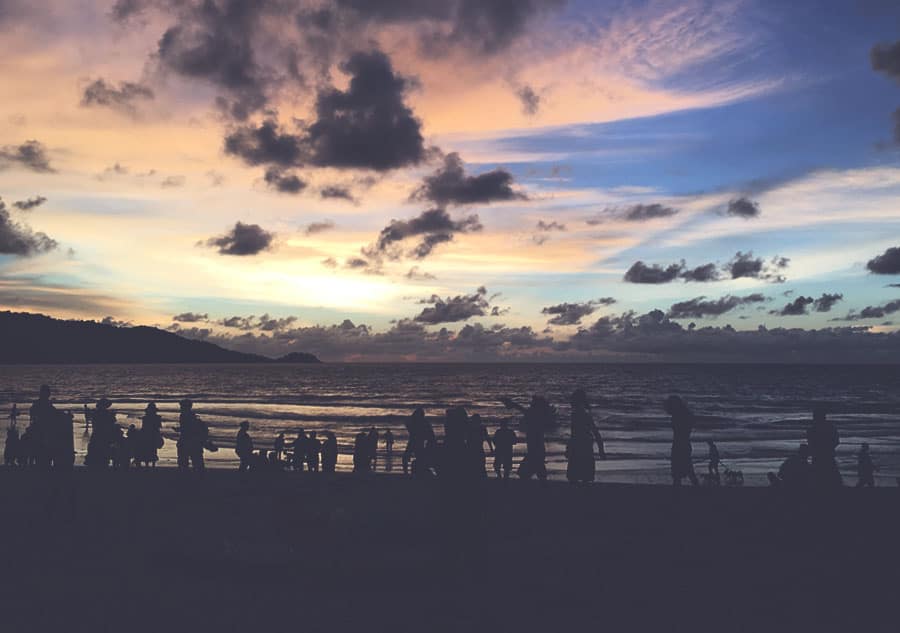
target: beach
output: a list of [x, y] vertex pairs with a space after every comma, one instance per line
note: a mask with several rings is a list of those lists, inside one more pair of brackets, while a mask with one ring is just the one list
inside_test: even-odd
[[827, 496], [791, 495], [775, 489], [692, 488], [487, 481], [452, 487], [444, 482], [381, 476], [365, 479], [338, 473], [333, 479], [275, 472], [243, 477], [232, 471], [208, 471], [201, 477], [172, 470], [93, 473], [82, 470], [67, 474], [5, 468], [0, 474], [0, 540], [3, 544], [0, 622], [8, 631], [337, 631], [558, 631], [573, 627], [617, 631], [785, 631], [789, 630], [896, 631], [896, 590], [900, 576], [900, 492], [897, 488], [841, 489]]

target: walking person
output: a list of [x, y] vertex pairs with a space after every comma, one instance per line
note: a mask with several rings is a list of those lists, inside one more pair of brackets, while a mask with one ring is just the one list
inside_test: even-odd
[[504, 480], [508, 480], [512, 468], [513, 460], [513, 448], [518, 440], [516, 433], [509, 428], [507, 419], [503, 419], [494, 434], [492, 440], [494, 451], [494, 457], [493, 468], [498, 479], [502, 477]]
[[185, 399], [180, 401], [179, 432], [179, 438], [176, 445], [179, 469], [184, 470], [190, 468], [196, 472], [201, 472], [205, 469], [204, 456], [204, 450], [209, 440], [209, 434], [208, 427], [196, 414], [193, 410], [193, 404], [191, 400]]
[[694, 424], [694, 415], [682, 398], [676, 395], [670, 395], [664, 403], [664, 409], [671, 417], [671, 423], [673, 431], [673, 439], [671, 453], [671, 470], [673, 486], [679, 487], [686, 476], [695, 487], [699, 483], [693, 467], [691, 437]]
[[249, 427], [250, 425], [248, 421], [242, 421], [239, 426], [239, 430], [236, 437], [235, 452], [240, 460], [239, 467], [239, 472], [245, 472], [250, 470], [253, 460], [253, 451], [254, 451], [252, 438], [249, 434]]
[[567, 479], [572, 483], [592, 483], [595, 478], [595, 460], [594, 447], [595, 441], [599, 449], [600, 456], [605, 457], [602, 439], [591, 414], [589, 402], [586, 393], [583, 389], [576, 389], [570, 397], [571, 411], [571, 433], [566, 452], [568, 457], [567, 472]]
[[158, 454], [158, 450], [162, 448], [164, 444], [164, 440], [162, 434], [162, 418], [158, 413], [156, 403], [150, 402], [146, 407], [141, 421], [140, 440], [141, 447], [138, 459], [146, 465], [154, 467], [159, 459]]
[[529, 479], [535, 475], [540, 481], [546, 481], [547, 477], [546, 463], [545, 432], [555, 424], [555, 411], [545, 397], [534, 395], [528, 408], [516, 403], [511, 398], [504, 398], [500, 401], [508, 408], [514, 409], [523, 413], [522, 425], [524, 426], [526, 438], [526, 453], [519, 465], [518, 474], [523, 479]]

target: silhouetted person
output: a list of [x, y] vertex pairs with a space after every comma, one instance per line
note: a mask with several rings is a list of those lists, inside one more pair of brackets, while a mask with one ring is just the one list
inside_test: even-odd
[[671, 452], [671, 472], [674, 486], [680, 486], [684, 477], [688, 478], [694, 486], [698, 485], [698, 480], [693, 467], [691, 438], [694, 422], [694, 415], [680, 396], [672, 395], [667, 398], [664, 404], [664, 409], [671, 417], [671, 423], [673, 431], [673, 440]]
[[394, 437], [392, 431], [389, 429], [387, 429], [384, 434], [384, 438], [386, 453], [389, 457], [393, 454]]
[[491, 439], [485, 427], [479, 414], [474, 414], [469, 419], [467, 429], [467, 438], [466, 442], [470, 474], [479, 478], [487, 478], [486, 455], [484, 448], [486, 442], [492, 454], [494, 449]]
[[209, 439], [208, 427], [200, 419], [193, 410], [193, 404], [191, 400], [185, 399], [180, 401], [179, 432], [179, 438], [176, 444], [178, 465], [181, 470], [187, 470], [189, 467], [198, 472], [204, 470], [204, 449]]
[[354, 443], [353, 462], [353, 473], [365, 474], [370, 472], [371, 466], [370, 445], [369, 434], [363, 430], [358, 433], [355, 437]]
[[249, 421], [242, 421], [239, 426], [239, 430], [236, 437], [235, 452], [240, 460], [239, 467], [239, 472], [247, 472], [251, 467], [253, 456], [253, 441], [249, 434]]
[[869, 487], [875, 487], [874, 473], [877, 469], [871, 457], [869, 443], [863, 443], [859, 451], [857, 458], [857, 471], [858, 479], [856, 485], [857, 488], [868, 486]]
[[148, 466], [155, 466], [158, 461], [158, 450], [164, 446], [164, 440], [162, 434], [162, 418], [158, 413], [156, 404], [152, 402], [147, 405], [141, 421], [140, 444], [141, 444], [140, 451], [139, 460]]
[[371, 469], [373, 472], [377, 470], [377, 457], [379, 433], [377, 429], [373, 426], [369, 431], [368, 437], [369, 441], [368, 451], [371, 462]]
[[469, 428], [469, 417], [464, 407], [453, 407], [446, 410], [444, 421], [444, 434], [440, 465], [438, 473], [442, 478], [457, 479], [467, 474], [470, 462], [467, 443]]
[[721, 480], [720, 478], [719, 467], [721, 461], [719, 452], [716, 445], [712, 440], [707, 440], [708, 452], [708, 473], [717, 486], [719, 485]]
[[321, 457], [322, 455], [322, 472], [325, 474], [332, 474], [335, 472], [338, 458], [338, 445], [336, 436], [333, 432], [327, 431], [325, 433], [326, 438], [322, 446]]
[[118, 427], [116, 423], [115, 415], [110, 409], [112, 402], [106, 398], [101, 398], [96, 404], [91, 416], [92, 422], [92, 430], [85, 458], [85, 464], [89, 469], [102, 470], [108, 468], [111, 462], [116, 456], [116, 431]]
[[535, 475], [541, 482], [547, 479], [546, 462], [546, 451], [544, 437], [546, 430], [553, 426], [555, 418], [554, 409], [543, 396], [534, 395], [528, 408], [521, 406], [507, 397], [500, 401], [509, 408], [518, 410], [524, 414], [522, 421], [526, 437], [526, 453], [519, 465], [518, 473], [521, 478], [528, 479]]
[[494, 453], [494, 457], [493, 468], [498, 478], [508, 479], [512, 469], [513, 459], [513, 447], [517, 443], [518, 439], [514, 431], [508, 427], [508, 423], [505, 419], [500, 421], [499, 428], [494, 433], [492, 441]]
[[312, 473], [318, 473], [320, 464], [320, 454], [322, 449], [322, 445], [321, 441], [317, 439], [317, 435], [315, 431], [311, 431], [308, 438], [307, 447], [306, 460], [308, 471]]
[[836, 448], [840, 442], [839, 436], [836, 426], [827, 420], [825, 408], [818, 406], [813, 410], [813, 421], [807, 432], [807, 441], [812, 461], [811, 475], [814, 485], [820, 488], [830, 488], [842, 486], [842, 479], [835, 458]]
[[53, 405], [50, 399], [50, 387], [42, 384], [39, 391], [39, 398], [32, 403], [29, 413], [30, 422], [29, 427], [31, 433], [32, 453], [35, 463], [41, 466], [49, 466], [51, 461], [52, 446], [55, 439], [54, 431], [58, 421], [59, 412]]
[[[421, 459], [430, 459], [430, 451], [426, 451], [426, 445], [435, 439], [434, 432], [425, 415], [425, 410], [419, 406], [408, 419], [406, 423], [408, 434], [408, 440], [402, 458], [402, 464], [404, 475], [409, 472], [411, 464]], [[428, 463], [429, 469], [432, 464]]]
[[568, 462], [567, 467], [567, 480], [573, 483], [589, 483], [595, 480], [595, 462], [594, 445], [596, 441], [601, 457], [605, 457], [602, 439], [591, 414], [589, 401], [584, 389], [576, 389], [570, 397], [571, 411], [571, 434], [567, 449]]
[[17, 404], [13, 403], [10, 413], [9, 418], [9, 427], [17, 429], [19, 412], [18, 411]]
[[7, 427], [6, 440], [4, 451], [4, 461], [5, 465], [10, 466], [15, 465], [18, 458], [20, 438], [17, 426], [12, 423]]
[[809, 458], [810, 452], [807, 444], [801, 443], [796, 453], [792, 454], [782, 463], [777, 474], [769, 473], [768, 477], [771, 485], [796, 490], [801, 490], [806, 489], [810, 486], [811, 480], [811, 468], [809, 462]]
[[276, 437], [274, 443], [274, 449], [276, 460], [281, 462], [285, 447], [285, 436], [284, 432], [280, 432]]
[[306, 462], [306, 455], [308, 438], [304, 430], [299, 428], [298, 434], [292, 444], [292, 457], [291, 464], [294, 470], [298, 472], [303, 472]]

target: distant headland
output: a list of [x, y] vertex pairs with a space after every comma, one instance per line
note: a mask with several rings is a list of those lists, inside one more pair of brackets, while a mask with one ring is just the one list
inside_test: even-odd
[[276, 359], [226, 349], [209, 342], [187, 339], [174, 333], [147, 326], [119, 326], [91, 321], [61, 320], [38, 314], [3, 311], [0, 315], [0, 364], [95, 364], [118, 363], [126, 364], [183, 363], [321, 363], [313, 354], [295, 352]]

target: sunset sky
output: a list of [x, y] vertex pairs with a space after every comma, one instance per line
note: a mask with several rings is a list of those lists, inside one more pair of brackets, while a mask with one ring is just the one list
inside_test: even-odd
[[328, 360], [560, 358], [689, 359], [818, 359], [900, 351], [900, 4], [885, 0], [835, 1], [335, 0], [0, 0], [0, 309], [159, 327], [268, 356], [308, 350]]

